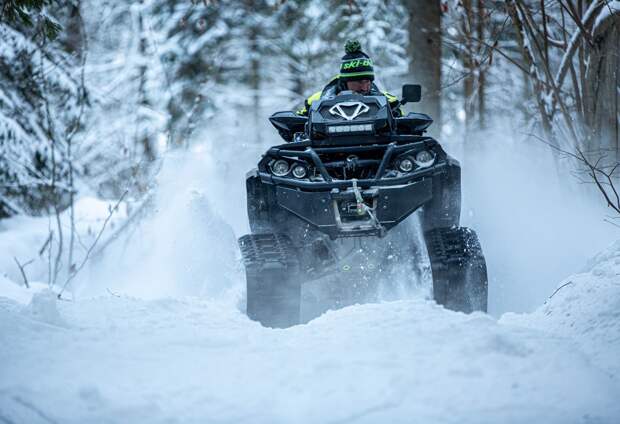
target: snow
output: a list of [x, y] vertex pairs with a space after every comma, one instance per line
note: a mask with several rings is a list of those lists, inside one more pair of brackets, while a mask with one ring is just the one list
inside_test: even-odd
[[501, 318], [502, 323], [513, 324], [535, 329], [543, 329], [557, 336], [570, 334], [579, 349], [588, 355], [593, 364], [610, 374], [615, 379], [620, 378], [620, 282], [617, 277], [620, 273], [620, 242], [616, 242], [608, 249], [595, 257], [588, 265], [587, 272], [574, 275], [561, 282], [551, 298], [543, 305], [531, 314], [506, 314]]
[[[419, 295], [397, 301], [353, 306], [325, 313], [307, 324], [284, 330], [266, 329], [246, 317], [243, 274], [235, 239], [247, 232], [244, 175], [266, 148], [259, 142], [275, 143], [273, 130], [262, 116], [300, 100], [291, 80], [303, 75], [299, 90], [313, 92], [336, 70], [343, 36], [359, 38], [378, 65], [388, 88], [401, 86], [407, 67], [402, 25], [408, 13], [404, 7], [380, 1], [361, 2], [364, 15], [350, 14], [351, 5], [338, 5], [324, 15], [322, 2], [310, 1], [306, 6], [269, 0], [270, 10], [252, 7], [199, 9], [194, 2], [161, 9], [158, 1], [126, 6], [120, 2], [83, 9], [88, 42], [84, 76], [91, 104], [72, 149], [77, 171], [88, 169], [89, 187], [97, 187], [136, 165], [133, 139], [146, 131], [161, 145], [180, 142], [192, 151], [165, 155], [155, 195], [134, 206], [127, 198], [107, 222], [115, 202], [86, 197], [81, 180], [75, 212], [77, 232], [74, 262], [79, 265], [106, 222], [106, 231], [90, 258], [59, 301], [57, 293], [67, 277], [68, 255], [61, 257], [60, 285], [48, 286], [48, 252], [44, 248], [51, 230], [58, 234], [53, 217], [0, 219], [0, 423], [263, 422], [615, 423], [620, 422], [620, 242], [615, 228], [603, 222], [604, 213], [592, 202], [549, 154], [506, 133], [522, 133], [514, 107], [522, 88], [521, 76], [511, 68], [487, 69], [488, 109], [515, 122], [498, 126], [502, 131], [462, 142], [457, 124], [444, 124], [453, 137], [443, 143], [463, 164], [463, 223], [477, 230], [486, 255], [490, 278], [490, 314], [465, 315], [448, 311]], [[24, 64], [40, 64], [51, 85], [71, 100], [77, 98], [76, 59], [52, 50], [48, 61], [28, 37], [0, 23], [0, 33], [9, 40], [0, 51], [5, 63], [14, 64], [20, 50], [31, 52]], [[18, 159], [48, 139], [39, 115], [11, 85], [0, 89], [0, 134], [18, 139], [8, 151]], [[263, 97], [258, 108], [240, 70], [260, 55]], [[620, 9], [620, 1], [591, 2], [583, 18], [597, 27]], [[52, 102], [58, 134], [79, 108], [60, 97]], [[580, 33], [574, 28], [565, 56], [555, 56], [557, 85], [561, 87]], [[446, 87], [447, 113], [463, 119], [459, 89]], [[260, 49], [247, 55], [248, 23], [261, 28]], [[67, 210], [60, 218], [66, 241], [71, 227]], [[333, 27], [344, 15], [347, 24], [334, 36]], [[16, 260], [23, 264], [30, 285], [26, 288]], [[23, 187], [33, 179], [17, 168]], [[133, 206], [141, 211], [139, 219], [129, 220]], [[187, 73], [187, 65], [196, 65], [205, 72]], [[199, 94], [206, 100], [204, 109], [193, 101]], [[585, 258], [601, 250], [582, 270]], [[182, 111], [180, 118], [167, 115], [174, 109]], [[260, 123], [248, 125], [247, 112]], [[288, 31], [281, 31], [281, 22], [291, 23]]]
[[[7, 422], [44, 422], [43, 415], [52, 422], [411, 422], [412, 417], [421, 422], [515, 422], [612, 422], [620, 416], [620, 385], [595, 365], [587, 354], [575, 348], [566, 331], [555, 334], [501, 322], [481, 313], [467, 315], [447, 311], [430, 302], [418, 300], [355, 306], [328, 313], [306, 325], [273, 331], [247, 319], [234, 305], [194, 298], [145, 300], [123, 296], [109, 296], [74, 302], [60, 302], [43, 290], [26, 307], [6, 298], [0, 302], [0, 361], [3, 376], [0, 385], [0, 416]], [[617, 325], [609, 336], [619, 337]], [[536, 322], [544, 328], [544, 315]]]
[[[241, 277], [235, 235], [226, 218], [234, 215], [226, 210], [216, 210], [210, 199], [231, 199], [230, 193], [235, 193], [234, 199], [239, 198], [244, 188], [241, 180], [235, 190], [228, 184], [216, 181], [224, 178], [226, 174], [214, 172], [212, 153], [208, 150], [201, 153], [192, 154], [188, 160], [183, 154], [169, 154], [158, 177], [159, 189], [154, 202], [155, 211], [151, 217], [127, 234], [101, 257], [89, 264], [89, 270], [78, 279], [75, 289], [82, 296], [106, 295], [108, 290], [147, 299], [186, 296], [217, 296], [236, 291]], [[238, 203], [227, 200], [222, 202], [235, 211], [235, 217], [245, 213]]]
[[[530, 314], [505, 314], [499, 318], [480, 313], [467, 315], [446, 310], [427, 300], [415, 299], [354, 306], [326, 313], [307, 324], [283, 330], [267, 329], [248, 319], [243, 312], [243, 280], [234, 251], [234, 234], [245, 231], [238, 221], [243, 214], [234, 201], [213, 202], [208, 199], [238, 199], [243, 193], [226, 173], [245, 168], [243, 154], [236, 165], [220, 160], [227, 148], [194, 152], [189, 160], [177, 155], [168, 156], [161, 173], [155, 214], [137, 229], [139, 241], [119, 240], [115, 250], [91, 264], [90, 273], [81, 274], [74, 301], [60, 301], [44, 284], [34, 283], [31, 290], [0, 278], [0, 421], [12, 423], [231, 422], [274, 423], [355, 422], [524, 423], [613, 423], [619, 421], [620, 295], [620, 241], [593, 258], [583, 271], [559, 283], [560, 288], [545, 304]], [[86, 199], [78, 203], [83, 226], [104, 218], [108, 204]], [[28, 221], [9, 220], [4, 233], [27, 234]], [[247, 152], [249, 162], [255, 152]]]
[[618, 228], [604, 221], [610, 212], [596, 192], [592, 198], [585, 190], [587, 186], [579, 183], [579, 179], [562, 167], [572, 165], [565, 161], [556, 162], [545, 145], [535, 139], [523, 140], [508, 136], [505, 131], [491, 129], [479, 139], [468, 140], [464, 143], [456, 142], [444, 143], [445, 149], [461, 162], [463, 195], [461, 225], [476, 229], [486, 256], [489, 273], [489, 312], [497, 317], [506, 312], [531, 312], [541, 305], [555, 289], [558, 282], [572, 274], [581, 272], [586, 261], [620, 237]]
[[[33, 217], [18, 216], [0, 221], [0, 274], [13, 281], [23, 282], [23, 278], [15, 262], [15, 258], [23, 265], [31, 261], [24, 269], [29, 281], [40, 281], [47, 280], [47, 250], [41, 250], [46, 244], [50, 229], [56, 231], [55, 226], [48, 217]], [[121, 203], [116, 211], [110, 214], [110, 209], [116, 205], [117, 201], [107, 201], [85, 196], [76, 201], [75, 208], [75, 214], [77, 238], [76, 249], [77, 259], [81, 259], [93, 243], [96, 236], [101, 230], [105, 221], [109, 217], [107, 229], [102, 235], [102, 242], [127, 216], [127, 203]], [[64, 231], [68, 234], [70, 227], [70, 213], [67, 209], [61, 216], [61, 220]]]

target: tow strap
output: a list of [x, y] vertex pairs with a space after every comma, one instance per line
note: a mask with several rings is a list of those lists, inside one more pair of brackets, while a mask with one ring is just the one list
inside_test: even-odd
[[356, 200], [357, 204], [358, 214], [361, 210], [360, 214], [367, 213], [370, 218], [373, 226], [377, 229], [381, 229], [383, 228], [376, 216], [373, 208], [369, 207], [364, 201], [361, 193], [359, 188], [357, 184], [357, 179], [352, 179], [352, 187]]

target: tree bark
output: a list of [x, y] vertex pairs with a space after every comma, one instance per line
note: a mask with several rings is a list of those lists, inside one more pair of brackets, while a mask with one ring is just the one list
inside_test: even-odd
[[462, 30], [464, 37], [463, 71], [465, 75], [463, 79], [465, 119], [465, 139], [468, 139], [474, 123], [474, 96], [475, 76], [473, 42], [473, 21], [472, 0], [462, 0], [462, 4], [465, 12], [462, 16]]
[[598, 25], [593, 32], [594, 46], [591, 50], [586, 75], [586, 89], [584, 95], [584, 103], [585, 121], [590, 133], [590, 144], [585, 151], [609, 152], [615, 161], [620, 161], [620, 111], [619, 106], [620, 74], [620, 13], [616, 12]]
[[[154, 143], [150, 136], [150, 132], [145, 130], [148, 125], [143, 116], [144, 112], [143, 110], [138, 113], [137, 123], [138, 129], [136, 142], [141, 148], [142, 155], [150, 162], [156, 159], [156, 155]], [[147, 78], [147, 67], [143, 59], [142, 63], [139, 67], [138, 72], [139, 76], [138, 97], [139, 108], [145, 109], [151, 106], [146, 90]], [[143, 10], [143, 0], [140, 0], [140, 8], [138, 16], [139, 43], [138, 48], [140, 57], [143, 58], [147, 56], [147, 45], [146, 31], [144, 23]]]
[[418, 111], [429, 114], [435, 122], [430, 131], [431, 135], [439, 135], [441, 128], [441, 60], [442, 56], [441, 21], [441, 6], [439, 0], [406, 0], [406, 5], [409, 15], [408, 35], [409, 75], [410, 82], [422, 84], [423, 90], [423, 97], [421, 103], [414, 108]]
[[[486, 74], [484, 66], [481, 62], [478, 67], [478, 123], [479, 129], [484, 129], [486, 126]], [[485, 39], [485, 34], [486, 14], [484, 4], [484, 0], [478, 0], [478, 8], [476, 29], [477, 33], [477, 37], [480, 41]]]
[[259, 144], [261, 141], [259, 128], [260, 120], [260, 85], [261, 77], [260, 66], [259, 35], [259, 29], [256, 24], [252, 24], [249, 29], [250, 70], [249, 80], [252, 96], [252, 111], [253, 123], [255, 130], [254, 134], [256, 143]]
[[83, 28], [80, 7], [80, 1], [79, 1], [69, 7], [69, 16], [63, 32], [64, 32], [66, 39], [66, 47], [69, 52], [75, 54], [78, 58], [82, 58], [84, 43], [84, 37], [86, 36], [83, 32]]

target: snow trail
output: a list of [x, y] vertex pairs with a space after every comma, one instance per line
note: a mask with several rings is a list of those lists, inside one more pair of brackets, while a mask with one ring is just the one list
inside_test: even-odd
[[595, 422], [611, 423], [620, 416], [618, 381], [590, 362], [588, 358], [562, 336], [551, 337], [543, 331], [502, 324], [483, 314], [466, 315], [447, 311], [428, 301], [416, 300], [354, 306], [328, 313], [310, 323], [285, 330], [267, 330], [221, 302], [194, 298], [148, 300], [110, 296], [72, 303], [58, 302], [59, 313], [70, 326], [60, 327], [12, 301], [0, 302], [0, 332], [2, 339], [0, 362], [3, 366], [0, 390], [0, 415], [9, 422], [43, 422], [24, 401], [36, 407], [54, 422], [262, 422], [411, 422], [412, 418], [422, 422], [505, 423], [540, 422], [546, 423]]

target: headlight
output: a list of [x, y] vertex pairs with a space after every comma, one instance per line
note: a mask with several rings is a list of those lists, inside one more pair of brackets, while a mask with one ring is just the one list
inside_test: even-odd
[[305, 166], [298, 164], [292, 167], [292, 173], [294, 177], [299, 179], [304, 178], [307, 174], [307, 170]]
[[435, 157], [433, 154], [428, 151], [424, 150], [418, 152], [415, 157], [415, 162], [419, 167], [424, 168], [429, 167], [434, 163]]
[[328, 126], [328, 133], [333, 134], [341, 133], [360, 132], [373, 132], [373, 124], [359, 124], [357, 125], [336, 125]]
[[401, 160], [400, 161], [398, 167], [400, 171], [405, 172], [410, 172], [413, 170], [414, 164], [412, 160], [408, 157]]
[[287, 161], [281, 159], [276, 161], [271, 165], [271, 170], [273, 174], [279, 177], [285, 176], [289, 171], [289, 165]]

